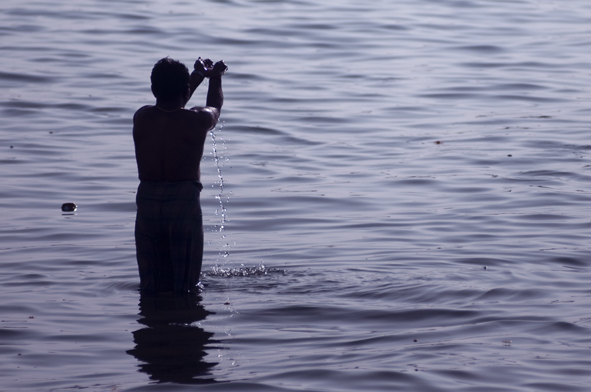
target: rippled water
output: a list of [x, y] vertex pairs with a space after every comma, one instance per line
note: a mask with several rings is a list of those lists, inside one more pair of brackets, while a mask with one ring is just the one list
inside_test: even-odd
[[[591, 380], [591, 296], [589, 158], [591, 5], [583, 0], [564, 2], [546, 0], [292, 1], [233, 0], [217, 1], [21, 1], [7, 0], [0, 5], [0, 152], [0, 267], [0, 389], [10, 391], [559, 391], [587, 391]], [[199, 56], [225, 60], [231, 68], [224, 81], [226, 99], [221, 123], [207, 142], [202, 197], [207, 242], [200, 300], [139, 300], [133, 233], [137, 181], [130, 122], [135, 109], [152, 101], [148, 76], [155, 61], [167, 55], [190, 64]], [[66, 202], [78, 203], [76, 213], [63, 213], [59, 207]], [[191, 104], [203, 104], [205, 87], [200, 87]]]

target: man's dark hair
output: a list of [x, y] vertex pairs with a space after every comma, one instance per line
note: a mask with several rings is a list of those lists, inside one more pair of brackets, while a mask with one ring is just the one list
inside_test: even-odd
[[151, 75], [152, 91], [156, 98], [164, 101], [174, 99], [179, 96], [183, 96], [187, 93], [187, 89], [189, 85], [190, 77], [189, 72], [186, 66], [180, 62], [167, 57], [158, 61], [153, 68]]

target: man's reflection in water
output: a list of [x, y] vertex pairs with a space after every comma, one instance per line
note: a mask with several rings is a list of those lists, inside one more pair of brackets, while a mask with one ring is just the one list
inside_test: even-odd
[[139, 366], [141, 371], [150, 375], [150, 379], [160, 382], [170, 382], [186, 384], [200, 384], [215, 383], [210, 371], [217, 363], [209, 363], [204, 361], [205, 353], [205, 346], [208, 345], [208, 349], [214, 349], [210, 345], [217, 342], [211, 339], [214, 334], [205, 331], [201, 328], [190, 324], [206, 318], [211, 312], [206, 311], [200, 303], [201, 298], [197, 296], [186, 298], [170, 298], [142, 296], [140, 300], [140, 318], [137, 322], [147, 327], [133, 332], [135, 348], [126, 352], [136, 357], [140, 361], [144, 363]]

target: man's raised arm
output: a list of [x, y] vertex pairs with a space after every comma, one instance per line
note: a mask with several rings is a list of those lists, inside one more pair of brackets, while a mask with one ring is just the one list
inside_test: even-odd
[[226, 72], [227, 68], [226, 64], [222, 61], [217, 62], [212, 68], [210, 60], [201, 61], [200, 58], [195, 64], [196, 73], [201, 70], [200, 66], [204, 64], [204, 70], [202, 74], [210, 79], [206, 102], [206, 107], [195, 107], [190, 109], [197, 112], [200, 114], [201, 118], [200, 122], [208, 128], [206, 129], [212, 129], [217, 124], [223, 103], [223, 97], [221, 77]]
[[185, 104], [189, 101], [197, 87], [202, 83], [206, 76], [210, 73], [213, 66], [213, 62], [209, 59], [202, 59], [199, 57], [194, 64], [194, 69], [190, 76], [189, 89]]
[[209, 75], [209, 87], [207, 97], [206, 106], [217, 109], [219, 116], [219, 113], [223, 104], [223, 97], [221, 77], [226, 72], [227, 68], [226, 64], [222, 61], [218, 61], [214, 66]]

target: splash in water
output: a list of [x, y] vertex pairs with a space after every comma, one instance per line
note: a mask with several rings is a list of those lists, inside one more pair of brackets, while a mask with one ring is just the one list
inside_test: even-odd
[[214, 277], [223, 277], [227, 278], [234, 277], [242, 277], [265, 276], [271, 274], [279, 274], [284, 275], [286, 274], [285, 270], [274, 268], [268, 268], [261, 263], [257, 266], [249, 267], [242, 265], [238, 268], [213, 266], [210, 271], [204, 271], [203, 274], [207, 276]]

